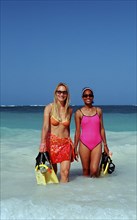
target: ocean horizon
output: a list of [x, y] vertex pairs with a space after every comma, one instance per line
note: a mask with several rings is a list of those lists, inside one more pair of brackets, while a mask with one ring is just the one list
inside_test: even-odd
[[[136, 169], [137, 125], [137, 110], [136, 106], [127, 105], [125, 106], [100, 106], [103, 110], [103, 117], [107, 140], [109, 148], [113, 153], [112, 160], [116, 167], [115, 172], [104, 177], [96, 178], [86, 178], [82, 176], [82, 169], [80, 159], [79, 162], [74, 161], [71, 165], [70, 174], [70, 181], [66, 184], [50, 184], [46, 186], [41, 186], [37, 185], [34, 169], [35, 169], [35, 159], [39, 151], [40, 138], [43, 119], [43, 114], [44, 106], [36, 106], [4, 106], [0, 107], [1, 123], [1, 173], [1, 220], [46, 220], [61, 220], [73, 220], [77, 219], [81, 220], [85, 219], [92, 220], [136, 220]], [[73, 113], [71, 124], [71, 138], [74, 140], [75, 125], [74, 120], [74, 115]], [[82, 106], [72, 106], [74, 112]], [[58, 170], [61, 168], [58, 165]], [[58, 177], [60, 178], [58, 171]]]

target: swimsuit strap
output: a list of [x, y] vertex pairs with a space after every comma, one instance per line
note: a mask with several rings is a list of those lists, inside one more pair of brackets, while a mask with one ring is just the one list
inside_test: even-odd
[[82, 114], [84, 117], [84, 114], [80, 108], [79, 110]]
[[[97, 107], [95, 107], [96, 113], [95, 111], [95, 115], [98, 114], [97, 109]], [[78, 110], [82, 113], [83, 117], [85, 115], [86, 116], [82, 111], [81, 109]]]
[[97, 106], [96, 108], [96, 113], [99, 117], [99, 114], [97, 110]]

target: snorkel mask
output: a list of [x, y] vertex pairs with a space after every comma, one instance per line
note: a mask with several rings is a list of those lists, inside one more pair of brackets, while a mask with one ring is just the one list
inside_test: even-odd
[[104, 151], [102, 154], [102, 158], [100, 166], [101, 171], [101, 175], [106, 175], [108, 172], [108, 174], [112, 174], [114, 172], [115, 168], [114, 162], [113, 164], [111, 157], [110, 159], [110, 155], [109, 157]]

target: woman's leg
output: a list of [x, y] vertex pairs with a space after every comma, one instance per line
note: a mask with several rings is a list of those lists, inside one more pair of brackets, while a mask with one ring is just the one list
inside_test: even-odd
[[89, 176], [90, 174], [90, 151], [86, 146], [81, 143], [80, 144], [79, 149], [79, 153], [82, 165], [83, 171], [83, 175], [85, 176]]
[[99, 175], [99, 171], [100, 167], [99, 169], [100, 163], [102, 152], [102, 146], [103, 145], [99, 144], [91, 151], [90, 162], [90, 176], [93, 177], [98, 177]]
[[69, 181], [69, 177], [70, 165], [70, 161], [64, 161], [60, 163], [60, 174], [61, 178], [60, 181], [61, 183], [65, 183]]

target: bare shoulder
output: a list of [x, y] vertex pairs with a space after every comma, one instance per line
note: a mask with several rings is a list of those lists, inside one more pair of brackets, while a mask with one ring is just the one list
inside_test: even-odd
[[47, 106], [45, 106], [44, 110], [44, 114], [47, 114], [51, 112], [53, 103], [48, 104]]
[[75, 113], [75, 116], [80, 117], [81, 117], [82, 113], [80, 109], [77, 109]]
[[96, 107], [97, 113], [100, 115], [102, 115], [102, 109], [100, 107]]

